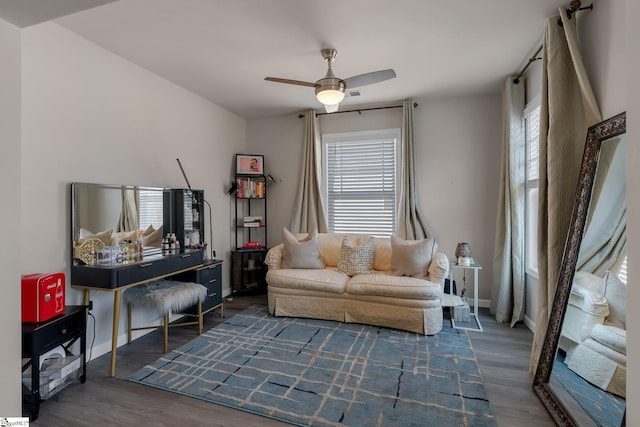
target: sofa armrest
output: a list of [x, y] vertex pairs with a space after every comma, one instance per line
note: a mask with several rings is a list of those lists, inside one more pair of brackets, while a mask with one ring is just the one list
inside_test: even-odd
[[282, 256], [282, 251], [284, 246], [281, 242], [281, 244], [275, 246], [270, 249], [266, 254], [264, 263], [269, 267], [267, 268], [273, 270], [281, 268]]
[[569, 304], [578, 308], [582, 311], [590, 315], [606, 317], [609, 313], [609, 307], [606, 298], [598, 293], [593, 291], [574, 282], [571, 291], [569, 298]]
[[440, 284], [444, 290], [444, 280], [448, 277], [449, 273], [449, 260], [445, 253], [441, 252], [436, 252], [433, 257], [428, 268], [429, 280], [435, 283], [440, 283]]

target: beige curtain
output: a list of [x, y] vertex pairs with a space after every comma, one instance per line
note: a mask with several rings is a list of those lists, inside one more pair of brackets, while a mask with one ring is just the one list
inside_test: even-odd
[[117, 226], [115, 231], [132, 231], [138, 229], [138, 191], [131, 188], [123, 188], [121, 194], [121, 200], [122, 208]]
[[511, 327], [524, 318], [525, 276], [524, 245], [525, 223], [525, 144], [523, 120], [525, 101], [525, 85], [523, 80], [517, 84], [512, 76], [506, 80], [503, 92], [503, 115], [501, 177], [493, 261], [493, 278], [490, 310], [498, 322], [509, 322]]
[[589, 212], [585, 232], [582, 239], [577, 264], [577, 270], [590, 272], [603, 278], [607, 270], [617, 271], [617, 267], [623, 259], [626, 252], [626, 143], [625, 137], [618, 137], [602, 143], [590, 204]]
[[575, 20], [567, 18], [565, 8], [560, 8], [561, 26], [557, 16], [548, 19], [543, 46], [543, 72], [540, 117], [540, 160], [539, 183], [538, 250], [539, 310], [537, 314], [531, 358], [530, 371], [535, 372], [546, 332], [549, 315], [554, 296], [577, 186], [577, 180], [585, 143], [586, 132], [588, 127], [601, 121], [599, 110], [585, 71], [578, 47]]
[[304, 122], [304, 146], [302, 164], [294, 213], [292, 217], [290, 231], [295, 232], [306, 232], [312, 229], [322, 232], [327, 232], [327, 224], [324, 209], [321, 186], [321, 145], [318, 121], [315, 111], [310, 110], [305, 113]]
[[412, 104], [412, 100], [405, 100], [403, 103], [403, 118], [401, 140], [400, 186], [398, 200], [399, 205], [397, 210], [396, 227], [396, 235], [402, 238], [420, 240], [434, 235], [421, 210], [418, 201], [415, 173]]

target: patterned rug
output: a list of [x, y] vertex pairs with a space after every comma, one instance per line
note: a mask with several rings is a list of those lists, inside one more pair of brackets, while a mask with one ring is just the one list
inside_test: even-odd
[[133, 374], [128, 380], [299, 425], [331, 426], [497, 426], [491, 408], [467, 333], [447, 327], [435, 336], [425, 336], [390, 329], [329, 321], [271, 316], [265, 307], [256, 305], [240, 313]]
[[625, 410], [626, 404], [625, 399], [602, 390], [592, 385], [569, 369], [564, 362], [564, 356], [562, 352], [558, 352], [552, 371], [552, 375], [556, 377], [561, 385], [566, 391], [582, 408], [585, 412], [594, 422], [596, 426], [607, 427], [617, 427], [621, 425]]

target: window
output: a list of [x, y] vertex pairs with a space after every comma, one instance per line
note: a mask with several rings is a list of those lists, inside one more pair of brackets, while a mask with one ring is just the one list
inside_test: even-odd
[[539, 98], [532, 101], [525, 110], [524, 115], [525, 127], [526, 165], [526, 180], [525, 189], [526, 193], [525, 208], [525, 218], [526, 228], [525, 235], [526, 269], [528, 273], [536, 277], [538, 273], [537, 244], [538, 207], [539, 141], [540, 102]]
[[388, 129], [384, 130], [323, 135], [324, 184], [328, 226], [329, 232], [342, 233], [366, 234], [378, 237], [388, 237], [395, 232], [396, 204], [396, 162], [400, 139], [400, 129]]
[[156, 189], [149, 189], [139, 188], [139, 230], [146, 230], [151, 224], [157, 230], [163, 223], [163, 191]]

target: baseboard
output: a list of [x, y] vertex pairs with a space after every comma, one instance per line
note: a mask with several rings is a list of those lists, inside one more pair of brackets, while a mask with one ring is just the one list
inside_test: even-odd
[[524, 323], [528, 328], [530, 331], [535, 332], [535, 322], [529, 317], [525, 315], [524, 319]]
[[[109, 340], [96, 345], [92, 348], [87, 348], [87, 362], [95, 359], [103, 355], [111, 352], [111, 341]], [[132, 331], [132, 341], [133, 341], [147, 334], [155, 331], [157, 329], [144, 330]], [[119, 334], [117, 340], [117, 347], [119, 348], [124, 345], [128, 344], [127, 333], [125, 329], [124, 333]], [[182, 317], [181, 315], [172, 315], [168, 321], [172, 322]], [[155, 322], [162, 322], [162, 318], [158, 318]], [[88, 339], [88, 345], [90, 342]]]

